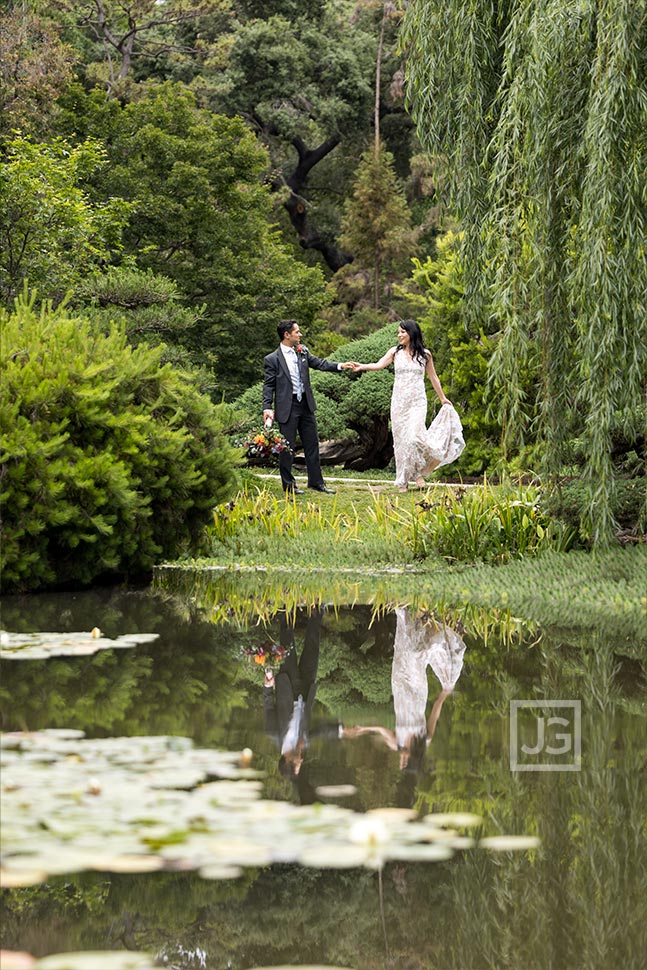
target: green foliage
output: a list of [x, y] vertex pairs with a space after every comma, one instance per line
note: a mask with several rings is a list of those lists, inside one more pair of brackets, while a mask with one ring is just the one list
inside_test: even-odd
[[345, 17], [330, 7], [325, 16], [318, 20], [293, 9], [239, 23], [235, 32], [227, 67], [214, 91], [216, 106], [259, 119], [267, 127], [288, 140], [297, 136], [306, 141], [320, 141], [331, 135], [355, 132], [364, 126], [372, 103], [372, 79], [376, 38], [369, 32], [356, 27], [351, 34]]
[[182, 44], [181, 28], [185, 23], [220, 14], [226, 17], [230, 11], [230, 0], [165, 0], [164, 4], [155, 0], [102, 0], [98, 3], [83, 4], [75, 0], [50, 0], [47, 11], [67, 27], [66, 32], [76, 47], [83, 51], [83, 60], [88, 80], [103, 85], [110, 96], [123, 97], [130, 92], [133, 76], [141, 64], [174, 53], [179, 57], [193, 51]]
[[643, 308], [646, 283], [644, 188], [647, 165], [647, 76], [644, 53], [647, 43], [647, 3], [616, 0], [585, 5], [547, 0], [530, 5], [519, 0], [503, 5], [428, 0], [407, 6], [403, 41], [408, 50], [409, 96], [423, 147], [446, 166], [453, 200], [465, 232], [463, 249], [467, 314], [476, 318], [493, 313], [502, 328], [489, 370], [499, 395], [506, 443], [520, 442], [530, 427], [542, 443], [545, 468], [554, 480], [568, 463], [571, 438], [583, 436], [587, 456], [581, 469], [587, 490], [580, 528], [597, 544], [608, 543], [615, 527], [612, 509], [618, 474], [610, 455], [616, 414], [638, 410], [647, 391], [647, 348]]
[[278, 497], [264, 488], [240, 492], [231, 502], [217, 506], [213, 513], [213, 524], [207, 527], [201, 553], [222, 562], [236, 562], [252, 548], [255, 562], [297, 566], [303, 563], [325, 563], [328, 568], [367, 566], [376, 563], [410, 562], [413, 558], [411, 544], [405, 541], [404, 530], [394, 528], [397, 519], [391, 518], [383, 528], [365, 529], [354, 503], [339, 503], [336, 497], [324, 506], [314, 500], [301, 503], [287, 501], [283, 495]]
[[20, 130], [35, 135], [42, 136], [56, 110], [56, 97], [71, 82], [74, 53], [71, 47], [62, 41], [57, 26], [37, 11], [28, 9], [28, 5], [8, 2], [0, 15], [0, 131]]
[[404, 193], [397, 182], [392, 155], [381, 144], [377, 151], [372, 149], [363, 153], [357, 167], [351, 196], [345, 204], [340, 242], [354, 254], [355, 258], [352, 268], [346, 267], [339, 271], [342, 276], [349, 272], [356, 273], [357, 266], [371, 269], [373, 306], [376, 310], [382, 301], [382, 288], [388, 277], [408, 263], [409, 257], [415, 252], [417, 234], [411, 225], [411, 217]]
[[[422, 329], [427, 346], [432, 350], [435, 366], [443, 388], [459, 412], [465, 433], [466, 448], [454, 467], [457, 472], [465, 476], [493, 472], [501, 458], [501, 426], [491, 412], [492, 402], [488, 394], [488, 369], [495, 343], [496, 320], [476, 322], [465, 313], [462, 263], [459, 256], [460, 236], [450, 231], [437, 239], [437, 255], [422, 260], [414, 257], [411, 278], [404, 285], [396, 287], [396, 294], [406, 298], [411, 306]], [[433, 391], [428, 387], [428, 393], [433, 401]]]
[[77, 86], [65, 101], [69, 131], [85, 131], [104, 140], [110, 164], [91, 185], [97, 198], [123, 197], [131, 204], [131, 215], [124, 233], [124, 252], [134, 258], [138, 267], [172, 279], [190, 306], [206, 308], [198, 324], [175, 337], [181, 347], [206, 364], [212, 363], [217, 376], [231, 394], [246, 388], [257, 373], [260, 359], [275, 345], [277, 319], [296, 316], [305, 326], [315, 317], [325, 300], [321, 271], [294, 261], [268, 222], [272, 211], [269, 193], [260, 178], [267, 164], [267, 154], [240, 118], [226, 118], [197, 108], [194, 96], [180, 85], [146, 85], [139, 89], [137, 99], [123, 106], [94, 92], [86, 96]]
[[415, 553], [424, 557], [432, 550], [451, 560], [466, 562], [478, 561], [505, 562], [512, 558], [523, 557], [549, 547], [564, 551], [573, 544], [576, 531], [553, 522], [540, 503], [540, 493], [536, 487], [500, 488], [493, 490], [485, 486], [474, 490], [456, 489], [448, 492], [438, 500], [424, 500], [419, 504], [422, 512], [412, 532]]
[[[213, 361], [208, 353], [187, 350], [191, 333], [198, 327], [206, 309], [205, 304], [195, 308], [183, 306], [176, 282], [149, 270], [139, 270], [135, 266], [123, 265], [90, 275], [80, 283], [68, 305], [78, 307], [81, 313], [107, 333], [114, 322], [123, 323], [130, 343], [135, 347], [143, 341], [155, 345], [165, 342], [162, 360], [181, 366], [206, 366]], [[207, 384], [209, 379], [205, 370], [203, 385]]]
[[537, 487], [508, 485], [489, 488], [486, 483], [481, 487], [450, 486], [430, 492], [413, 504], [407, 497], [398, 502], [379, 493], [366, 501], [341, 502], [336, 496], [330, 504], [287, 502], [263, 489], [249, 489], [239, 493], [233, 501], [215, 508], [213, 524], [207, 528], [203, 551], [209, 556], [232, 561], [251, 555], [255, 562], [295, 564], [311, 561], [332, 568], [337, 564], [356, 567], [369, 563], [409, 564], [417, 560], [437, 560], [439, 555], [452, 562], [470, 563], [478, 561], [500, 563], [548, 549], [566, 551], [574, 544], [576, 530], [552, 520], [541, 504]]
[[14, 313], [1, 310], [3, 378], [0, 415], [2, 435], [0, 462], [3, 514], [2, 569], [5, 586], [26, 589], [62, 582], [86, 584], [104, 575], [145, 572], [163, 555], [178, 555], [201, 529], [211, 506], [224, 498], [233, 480], [235, 456], [222, 431], [227, 415], [194, 389], [192, 376], [160, 363], [161, 349], [130, 348], [123, 331], [113, 327], [108, 334], [100, 334], [90, 324], [44, 304], [39, 314], [26, 295], [17, 302]]
[[0, 300], [8, 304], [21, 289], [25, 279], [44, 296], [60, 302], [68, 289], [78, 284], [88, 273], [107, 260], [119, 248], [121, 231], [130, 207], [117, 195], [98, 203], [91, 200], [84, 186], [91, 174], [106, 166], [106, 156], [99, 142], [90, 138], [74, 147], [61, 140], [48, 144], [36, 144], [25, 138], [16, 138], [4, 144], [4, 163], [0, 171]]

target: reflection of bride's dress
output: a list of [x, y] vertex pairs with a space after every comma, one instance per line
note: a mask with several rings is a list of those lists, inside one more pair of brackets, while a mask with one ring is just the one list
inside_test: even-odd
[[396, 609], [396, 627], [392, 673], [392, 688], [395, 716], [395, 731], [398, 748], [404, 748], [411, 735], [427, 735], [426, 707], [428, 696], [427, 665], [431, 666], [443, 689], [449, 691], [454, 688], [462, 669], [465, 643], [457, 633], [445, 626], [439, 628], [418, 617], [406, 608]]
[[397, 477], [395, 482], [396, 486], [406, 485], [408, 481], [427, 475], [434, 469], [457, 459], [465, 446], [460, 419], [453, 406], [447, 404], [442, 406], [428, 429], [426, 425], [427, 401], [425, 390], [425, 366], [420, 360], [414, 360], [407, 351], [400, 350], [395, 352], [394, 363], [395, 377], [391, 405], [391, 420]]

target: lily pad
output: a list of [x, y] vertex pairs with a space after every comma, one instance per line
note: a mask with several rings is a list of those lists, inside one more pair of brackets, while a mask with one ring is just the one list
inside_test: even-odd
[[450, 812], [446, 813], [432, 813], [427, 815], [423, 818], [423, 822], [430, 825], [441, 827], [461, 828], [472, 827], [482, 824], [483, 820], [481, 816], [472, 813], [462, 812]]
[[[300, 806], [261, 799], [262, 784], [256, 773], [241, 767], [240, 753], [195, 748], [187, 737], [127, 737], [87, 739], [70, 730], [14, 733], [2, 739], [5, 755], [0, 792], [2, 820], [3, 879], [8, 887], [36, 884], [51, 875], [86, 870], [138, 873], [166, 870], [197, 871], [208, 879], [236, 878], [244, 867], [254, 868], [278, 863], [306, 865], [321, 868], [380, 867], [391, 858], [433, 862], [450, 856], [454, 850], [469, 846], [455, 830], [421, 822], [411, 809], [383, 809], [361, 814], [331, 802]], [[450, 815], [436, 817], [464, 825], [478, 816]]]
[[342, 784], [338, 785], [322, 785], [317, 787], [315, 791], [318, 796], [324, 798], [337, 798], [350, 797], [356, 794], [357, 790], [356, 786], [349, 784]]
[[540, 845], [540, 839], [534, 836], [516, 835], [502, 835], [483, 838], [478, 843], [479, 847], [489, 849], [495, 851], [519, 851], [535, 849]]
[[0, 950], [0, 967], [4, 970], [35, 970], [36, 964], [36, 959], [30, 954], [23, 951], [18, 951]]
[[16, 870], [3, 868], [0, 871], [0, 888], [7, 889], [21, 888], [36, 885], [46, 880], [48, 875], [47, 871], [38, 869], [20, 869]]
[[37, 960], [34, 970], [90, 970], [147, 970], [153, 970], [156, 966], [154, 956], [149, 954], [130, 951], [78, 951], [69, 953], [54, 954]]
[[209, 865], [200, 868], [199, 873], [202, 878], [213, 880], [223, 880], [239, 878], [243, 872], [243, 868], [231, 865]]
[[88, 656], [105, 649], [128, 649], [144, 643], [148, 643], [158, 639], [159, 635], [142, 633], [123, 635], [112, 640], [102, 636], [100, 630], [96, 628], [91, 632], [55, 633], [29, 633], [25, 634], [0, 631], [0, 659], [23, 660], [44, 659], [60, 656]]

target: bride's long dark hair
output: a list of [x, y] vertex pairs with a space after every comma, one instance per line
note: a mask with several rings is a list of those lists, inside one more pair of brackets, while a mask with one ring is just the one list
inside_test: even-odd
[[[417, 322], [411, 319], [400, 321], [399, 326], [407, 332], [410, 338], [410, 345], [409, 350], [414, 360], [419, 360], [426, 365], [428, 357], [424, 343], [422, 332]], [[397, 351], [403, 349], [402, 345], [398, 345]]]

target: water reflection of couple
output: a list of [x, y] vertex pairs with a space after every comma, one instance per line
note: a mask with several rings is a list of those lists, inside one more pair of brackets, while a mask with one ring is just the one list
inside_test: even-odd
[[[374, 734], [386, 743], [389, 748], [400, 753], [400, 769], [415, 772], [421, 769], [426, 749], [434, 735], [439, 716], [446, 698], [451, 694], [462, 670], [465, 643], [456, 631], [437, 621], [428, 614], [417, 614], [405, 608], [396, 609], [396, 628], [391, 680], [395, 718], [395, 731], [378, 725], [358, 726], [345, 729], [345, 737], [355, 737], [364, 734]], [[427, 666], [431, 668], [442, 686], [427, 716], [428, 689]]]
[[[311, 728], [311, 716], [316, 693], [322, 617], [320, 611], [314, 611], [307, 620], [303, 650], [299, 657], [294, 641], [294, 626], [282, 615], [280, 623], [280, 644], [289, 651], [276, 674], [266, 671], [263, 691], [266, 732], [272, 737], [280, 749], [279, 770], [283, 776], [292, 780], [298, 788], [301, 800], [314, 800], [314, 794], [309, 785], [304, 759], [309, 743], [314, 737], [335, 740], [373, 734], [393, 750], [400, 752], [400, 769], [412, 772], [420, 771], [426, 749], [433, 737], [443, 704], [454, 688], [462, 669], [465, 644], [459, 634], [429, 615], [402, 608], [396, 610], [396, 627], [391, 679], [395, 718], [395, 731], [379, 725], [357, 725], [345, 728], [339, 720], [324, 721]], [[427, 671], [430, 665], [442, 687], [427, 716], [428, 689]]]

